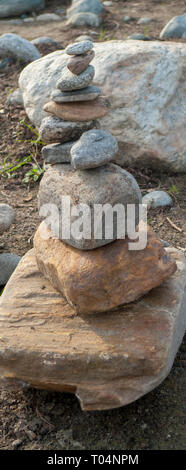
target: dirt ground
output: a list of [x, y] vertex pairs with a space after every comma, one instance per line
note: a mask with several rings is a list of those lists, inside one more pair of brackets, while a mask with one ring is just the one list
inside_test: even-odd
[[[186, 338], [179, 351], [170, 375], [158, 388], [131, 405], [115, 410], [96, 412], [82, 412], [77, 399], [73, 396], [68, 394], [54, 393], [32, 389], [16, 391], [1, 389], [0, 402], [0, 449], [69, 449], [105, 450], [168, 449], [186, 449]], [[29, 130], [25, 124], [30, 122], [21, 108], [8, 107], [6, 102], [8, 94], [17, 87], [17, 80], [22, 67], [18, 62], [9, 66], [0, 73], [0, 201], [12, 205], [16, 212], [16, 221], [9, 230], [0, 238], [0, 252], [12, 251], [23, 256], [32, 246], [33, 236], [39, 223], [37, 208], [37, 197], [39, 181], [35, 182], [31, 179], [29, 183], [24, 183], [23, 178], [31, 167], [30, 162], [11, 172], [8, 168], [17, 165], [31, 155], [42, 169], [41, 145], [34, 142], [37, 138], [33, 130]], [[185, 0], [175, 1], [134, 0], [129, 1], [113, 1], [113, 6], [108, 8], [103, 25], [95, 30], [96, 40], [123, 39], [135, 32], [145, 33], [157, 39], [162, 28], [172, 17], [185, 12]], [[150, 210], [148, 216], [149, 223], [160, 237], [185, 253], [186, 176], [152, 172], [152, 170], [143, 167], [139, 170], [128, 168], [136, 179], [143, 194], [153, 189], [167, 190], [173, 198], [173, 208]], [[62, 21], [58, 23], [36, 23], [19, 26], [1, 22], [1, 33], [14, 32], [28, 39], [43, 36], [50, 36], [55, 39], [64, 47], [79, 34], [87, 33], [91, 34], [91, 28], [81, 28], [72, 30]], [[135, 22], [124, 24], [120, 19], [125, 15], [140, 17], [147, 16], [154, 18], [146, 30]], [[46, 12], [54, 12], [61, 4], [61, 0], [46, 1]], [[53, 50], [44, 48], [41, 52], [45, 54]]]

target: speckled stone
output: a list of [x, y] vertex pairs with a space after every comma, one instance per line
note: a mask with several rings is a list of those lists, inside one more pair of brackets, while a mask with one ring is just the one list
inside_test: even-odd
[[72, 74], [68, 68], [66, 67], [62, 70], [61, 77], [57, 83], [56, 87], [62, 91], [71, 91], [84, 88], [88, 86], [91, 82], [93, 79], [95, 72], [95, 68], [91, 65], [89, 65], [86, 69], [85, 71], [78, 75], [76, 75]]
[[84, 41], [83, 41], [71, 44], [68, 45], [65, 50], [65, 53], [69, 55], [80, 55], [85, 53], [89, 51], [93, 48], [93, 44], [92, 41], [86, 40]]

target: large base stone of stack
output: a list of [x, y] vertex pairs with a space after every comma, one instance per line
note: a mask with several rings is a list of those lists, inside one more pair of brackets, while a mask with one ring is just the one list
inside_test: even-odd
[[174, 275], [139, 301], [113, 311], [95, 315], [75, 315], [74, 311], [66, 301], [39, 272], [33, 250], [24, 257], [8, 283], [1, 298], [0, 307], [1, 340], [0, 345], [0, 375], [2, 383], [29, 385], [38, 388], [73, 393], [79, 398], [82, 410], [100, 410], [120, 407], [136, 400], [159, 385], [170, 372], [175, 356], [183, 337], [186, 325], [186, 318], [184, 289], [186, 282], [186, 273], [185, 260], [182, 254], [172, 249], [166, 249], [177, 262], [178, 268]]
[[148, 231], [147, 247], [143, 250], [133, 251], [128, 249], [128, 239], [122, 240], [118, 240], [105, 246], [93, 251], [81, 251], [71, 247], [55, 237], [47, 228], [44, 221], [36, 233], [34, 240], [35, 251], [39, 269], [55, 288], [61, 292], [76, 312], [80, 313], [101, 312], [107, 311], [127, 303], [134, 301], [160, 284], [176, 270], [176, 264], [167, 254], [162, 244], [151, 230]]
[[0, 0], [0, 18], [2, 18], [12, 16], [18, 16], [24, 13], [26, 13], [35, 10], [39, 10], [45, 7], [45, 0]]
[[[138, 225], [139, 219], [139, 205], [141, 202], [141, 192], [137, 183], [132, 175], [117, 165], [111, 163], [100, 167], [84, 170], [76, 170], [67, 164], [55, 164], [48, 169], [42, 178], [39, 189], [38, 198], [40, 216], [46, 218], [48, 211], [49, 215], [46, 220], [47, 225], [52, 224], [52, 229], [57, 237], [76, 248], [83, 250], [91, 250], [109, 243], [118, 238], [117, 223], [117, 217], [111, 217], [110, 209], [117, 204], [122, 204], [126, 210], [124, 216], [122, 212], [121, 217], [127, 218], [127, 204], [134, 204], [136, 209], [135, 218], [136, 225]], [[77, 238], [79, 228], [73, 233], [71, 229], [68, 237], [64, 238], [63, 231], [66, 223], [62, 217], [63, 212], [65, 212], [65, 220], [68, 219], [70, 230], [76, 223], [79, 227], [84, 223], [83, 229], [87, 229], [85, 236]], [[105, 218], [104, 214], [97, 220], [98, 224], [96, 229], [94, 228], [95, 210], [94, 204], [105, 205]], [[80, 216], [80, 204], [86, 205], [90, 214], [90, 233], [87, 222], [89, 214], [85, 212], [84, 222]], [[105, 220], [108, 220], [113, 229], [113, 233], [109, 236], [108, 231], [105, 237]], [[69, 197], [69, 215], [64, 208], [62, 198]], [[122, 235], [120, 230], [121, 238], [125, 233], [125, 226], [127, 234], [127, 223], [124, 224]], [[74, 210], [79, 209], [79, 216], [75, 215]], [[56, 209], [51, 214], [51, 206]], [[102, 230], [100, 235], [100, 225]]]
[[[133, 165], [139, 166], [144, 165], [152, 167], [182, 172], [186, 171], [186, 136], [184, 124], [186, 111], [185, 85], [186, 81], [185, 68], [186, 49], [184, 44], [150, 41], [148, 42], [131, 40], [126, 41], [112, 41], [94, 44], [96, 55], [92, 62], [96, 70], [94, 80], [95, 84], [102, 87], [103, 94], [107, 96], [111, 104], [109, 115], [101, 119], [101, 127], [110, 132], [117, 138], [120, 150], [117, 161], [126, 167]], [[19, 82], [23, 95], [25, 109], [30, 119], [36, 126], [40, 125], [42, 118], [46, 115], [42, 108], [50, 99], [51, 94], [61, 76], [62, 69], [66, 64], [69, 57], [63, 51], [57, 51], [28, 66], [21, 73]]]

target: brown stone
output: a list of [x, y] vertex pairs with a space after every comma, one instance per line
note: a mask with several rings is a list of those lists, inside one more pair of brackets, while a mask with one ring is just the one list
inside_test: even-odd
[[89, 64], [93, 59], [95, 55], [95, 52], [92, 50], [85, 54], [71, 57], [67, 62], [67, 66], [70, 71], [74, 74], [78, 75], [79, 74], [85, 70]]
[[184, 289], [186, 278], [186, 269], [184, 256], [176, 250], [167, 249], [178, 263], [178, 271], [160, 286], [154, 289], [139, 301], [105, 314], [83, 315], [75, 315], [74, 311], [66, 301], [39, 272], [33, 250], [27, 253], [21, 261], [6, 287], [0, 301], [0, 324], [1, 328], [0, 347], [0, 374], [2, 386], [15, 385], [24, 386], [28, 385], [44, 389], [75, 393], [80, 401], [83, 410], [99, 410], [120, 407], [134, 401], [160, 384], [168, 374], [172, 366], [177, 351], [184, 335], [186, 320]]
[[55, 237], [46, 226], [43, 221], [34, 237], [34, 246], [39, 269], [52, 284], [57, 289], [65, 296], [76, 312], [86, 313], [107, 311], [121, 305], [134, 301], [152, 289], [160, 284], [176, 270], [176, 264], [167, 254], [161, 243], [157, 238], [153, 231], [149, 229], [147, 246], [144, 250], [134, 251], [128, 251], [128, 239], [122, 240], [118, 240], [96, 250], [82, 251], [68, 245]]
[[74, 122], [78, 121], [82, 122], [104, 117], [109, 111], [108, 106], [108, 101], [100, 97], [90, 102], [82, 102], [58, 103], [51, 101], [47, 103], [43, 106], [44, 111], [54, 115], [61, 119]]

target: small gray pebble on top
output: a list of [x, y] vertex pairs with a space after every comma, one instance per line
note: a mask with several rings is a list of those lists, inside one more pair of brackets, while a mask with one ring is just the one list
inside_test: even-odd
[[93, 42], [88, 40], [84, 41], [83, 41], [68, 45], [65, 50], [65, 53], [69, 55], [80, 55], [85, 53], [92, 49], [94, 46]]

